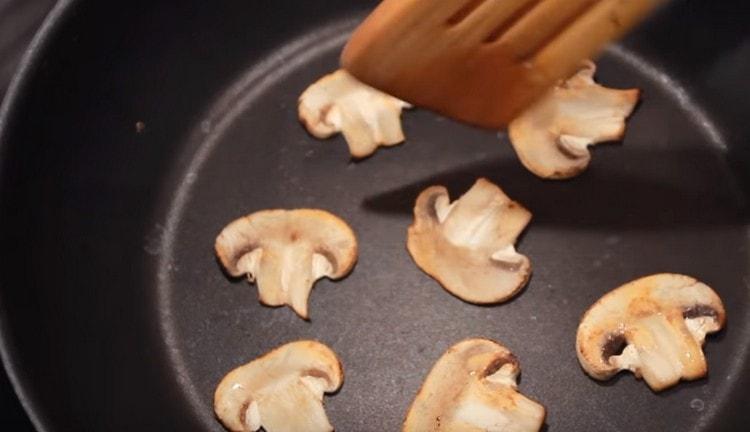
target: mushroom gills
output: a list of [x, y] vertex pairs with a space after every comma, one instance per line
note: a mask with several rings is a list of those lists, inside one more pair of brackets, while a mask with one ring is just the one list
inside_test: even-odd
[[237, 262], [236, 268], [237, 270], [235, 276], [239, 276], [246, 273], [248, 281], [255, 282], [258, 273], [261, 260], [263, 253], [263, 248], [257, 247], [250, 252], [241, 256]]
[[517, 379], [519, 370], [517, 364], [517, 360], [514, 358], [503, 364], [495, 372], [485, 377], [488, 382], [499, 385], [506, 386], [513, 389], [517, 389]]
[[712, 333], [719, 330], [719, 327], [714, 318], [703, 316], [702, 317], [690, 318], [686, 318], [685, 321], [686, 327], [697, 342], [702, 345], [704, 342], [707, 334]]
[[718, 312], [712, 308], [706, 305], [699, 304], [688, 308], [682, 313], [685, 320], [686, 327], [698, 344], [703, 345], [707, 334], [713, 333], [717, 331], [721, 328], [717, 320]]

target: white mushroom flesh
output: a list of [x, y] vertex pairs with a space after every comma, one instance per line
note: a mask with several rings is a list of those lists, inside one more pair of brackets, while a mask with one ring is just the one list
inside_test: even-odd
[[303, 319], [308, 317], [307, 301], [312, 287], [316, 280], [322, 277], [337, 279], [347, 275], [356, 261], [357, 253], [356, 237], [351, 229], [344, 221], [332, 214], [321, 210], [300, 209], [296, 210], [270, 210], [257, 212], [234, 221], [224, 228], [217, 238], [215, 246], [217, 255], [229, 274], [236, 277], [247, 275], [248, 281], [257, 283], [261, 303], [271, 306], [290, 305]]
[[725, 312], [721, 300], [710, 287], [688, 276], [672, 274], [659, 274], [642, 278], [622, 286], [605, 295], [585, 313], [578, 330], [577, 341], [577, 353], [582, 366], [592, 377], [603, 380], [607, 379], [621, 370], [628, 370], [643, 378], [653, 390], [658, 391], [677, 384], [681, 379], [688, 380], [698, 379], [707, 373], [707, 364], [702, 349], [706, 334], [716, 332], [723, 327]]
[[430, 372], [411, 406], [403, 427], [403, 432], [442, 431], [458, 431], [527, 432], [538, 431], [544, 422], [545, 410], [543, 406], [518, 392], [516, 379], [520, 369], [517, 361], [510, 351], [498, 343], [484, 339], [468, 339], [453, 346], [439, 359]]
[[329, 432], [333, 430], [324, 410], [322, 399], [324, 394], [336, 391], [342, 385], [343, 375], [339, 360], [330, 348], [316, 341], [299, 341], [284, 345], [251, 362], [236, 369], [227, 374], [216, 389], [214, 403], [216, 415], [228, 430], [239, 432], [258, 431], [262, 426], [266, 432]]
[[555, 87], [544, 97], [511, 122], [509, 126], [509, 138], [519, 158], [525, 167], [538, 176], [545, 178], [568, 178], [580, 174], [590, 163], [591, 155], [588, 147], [597, 143], [621, 139], [625, 131], [625, 121], [635, 107], [639, 98], [639, 90], [635, 89], [626, 90], [610, 89], [597, 84], [593, 78], [596, 68], [593, 62], [586, 62], [577, 74]]
[[390, 146], [401, 143], [405, 139], [400, 118], [402, 109], [409, 108], [409, 104], [360, 82], [347, 72], [341, 69], [320, 79], [305, 90], [299, 99], [298, 112], [300, 120], [311, 134], [318, 138], [327, 138], [339, 132], [343, 134], [352, 156], [358, 158], [369, 156], [381, 146]]
[[525, 285], [531, 270], [529, 259], [516, 251], [514, 244], [530, 220], [532, 214], [519, 204], [513, 201], [498, 187], [485, 179], [479, 179], [470, 190], [452, 204], [446, 189], [440, 186], [433, 186], [422, 192], [417, 199], [414, 210], [414, 222], [409, 229], [407, 244], [408, 250], [419, 267], [440, 282], [445, 289], [463, 300], [474, 303], [495, 303], [505, 301], [514, 295]]
[[713, 318], [704, 316], [704, 317], [691, 318], [685, 319], [685, 324], [695, 340], [701, 344], [703, 344], [707, 334], [716, 332], [720, 330], [719, 323]]

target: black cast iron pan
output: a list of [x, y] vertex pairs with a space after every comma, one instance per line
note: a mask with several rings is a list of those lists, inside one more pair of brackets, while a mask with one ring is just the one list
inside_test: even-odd
[[[254, 1], [108, 2], [61, 1], [35, 41], [11, 89], [0, 116], [0, 222], [3, 359], [22, 401], [39, 430], [223, 430], [212, 415], [212, 390], [226, 371], [286, 341], [317, 337], [339, 353], [347, 379], [340, 393], [327, 399], [328, 414], [339, 431], [397, 431], [409, 403], [432, 364], [447, 347], [466, 336], [482, 336], [500, 340], [518, 354], [524, 370], [521, 389], [547, 406], [549, 431], [695, 431], [744, 430], [750, 417], [750, 300], [746, 198], [750, 188], [750, 128], [745, 118], [750, 106], [750, 44], [743, 2], [677, 1], [600, 60], [599, 80], [613, 87], [641, 87], [645, 93], [623, 143], [597, 147], [590, 170], [572, 181], [542, 182], [519, 166], [505, 134], [473, 129], [421, 110], [404, 115], [407, 143], [354, 164], [341, 138], [316, 142], [296, 122], [296, 98], [309, 83], [337, 66], [337, 55], [348, 34], [375, 1]], [[713, 286], [727, 303], [728, 328], [708, 341], [709, 377], [657, 394], [628, 374], [606, 383], [593, 382], [579, 368], [574, 351], [575, 330], [581, 313], [604, 292], [638, 276], [665, 271], [690, 274]], [[509, 304], [479, 308], [456, 300], [415, 267], [403, 247], [414, 198], [427, 185], [442, 184], [458, 195], [479, 176], [487, 176], [534, 212], [534, 219], [518, 248], [534, 262], [534, 274], [527, 289]], [[361, 252], [355, 272], [339, 283], [319, 281], [311, 297], [311, 322], [302, 321], [289, 310], [260, 307], [255, 287], [225, 278], [211, 252], [215, 235], [229, 220], [258, 209], [307, 206], [325, 208], [344, 217], [358, 233]]]

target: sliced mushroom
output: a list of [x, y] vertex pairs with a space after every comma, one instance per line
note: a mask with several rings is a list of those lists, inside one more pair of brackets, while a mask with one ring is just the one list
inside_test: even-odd
[[313, 136], [323, 139], [341, 131], [348, 144], [352, 157], [361, 158], [371, 155], [380, 146], [393, 146], [405, 140], [400, 119], [402, 108], [410, 108], [409, 104], [379, 91], [358, 81], [346, 71], [340, 69], [333, 73], [325, 76], [307, 88], [299, 98], [298, 107], [299, 119]]
[[248, 363], [229, 372], [218, 385], [214, 397], [214, 409], [217, 416], [227, 429], [238, 432], [253, 432], [263, 427], [266, 432], [328, 432], [333, 430], [323, 407], [323, 394], [334, 392], [339, 389], [343, 381], [343, 372], [339, 359], [331, 349], [317, 341], [303, 340], [283, 345]]
[[260, 302], [269, 306], [289, 305], [301, 318], [308, 319], [307, 299], [316, 280], [324, 276], [333, 279], [342, 278], [351, 271], [357, 259], [357, 241], [352, 229], [341, 219], [327, 211], [310, 209], [292, 210], [270, 210], [260, 211], [234, 221], [225, 227], [216, 239], [215, 248], [217, 256], [229, 274], [237, 278], [246, 274], [250, 282], [257, 281]]
[[511, 122], [509, 126], [509, 137], [518, 156], [524, 166], [538, 177], [556, 179], [569, 178], [578, 175], [588, 167], [591, 157], [588, 147], [597, 143], [621, 139], [625, 131], [625, 120], [632, 112], [639, 98], [640, 91], [636, 89], [622, 90], [606, 88], [597, 84], [593, 79], [596, 68], [593, 62], [586, 62], [577, 74], [552, 89], [549, 94]]
[[403, 426], [403, 432], [446, 431], [533, 432], [541, 428], [545, 418], [545, 407], [519, 393], [517, 389], [517, 377], [520, 372], [520, 366], [514, 355], [505, 347], [493, 341], [485, 339], [467, 339], [448, 349], [432, 368], [411, 406]]
[[511, 200], [501, 189], [484, 178], [480, 178], [461, 198], [450, 204], [448, 190], [441, 186], [432, 186], [423, 191], [417, 199], [414, 210], [414, 222], [408, 229], [407, 247], [413, 259], [420, 268], [435, 279], [449, 292], [468, 302], [482, 304], [502, 302], [516, 294], [527, 283], [531, 270], [529, 259], [515, 251], [516, 239], [530, 221], [532, 214], [518, 203]]
[[675, 274], [656, 274], [630, 282], [606, 294], [593, 305], [584, 315], [578, 329], [576, 345], [578, 358], [584, 370], [595, 379], [606, 380], [622, 370], [631, 370], [638, 378], [642, 377], [655, 392], [677, 384], [681, 380], [695, 380], [707, 374], [707, 365], [702, 348], [706, 334], [717, 332], [723, 327], [725, 320], [725, 310], [720, 298], [711, 288], [691, 277]]

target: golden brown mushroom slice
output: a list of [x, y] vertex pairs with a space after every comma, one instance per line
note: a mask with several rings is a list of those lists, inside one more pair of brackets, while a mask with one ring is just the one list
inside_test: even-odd
[[707, 374], [707, 364], [702, 348], [706, 335], [721, 330], [725, 321], [725, 310], [720, 298], [710, 287], [691, 277], [677, 274], [656, 274], [630, 282], [606, 294], [593, 305], [584, 315], [578, 329], [576, 344], [578, 358], [584, 370], [592, 377], [599, 380], [607, 380], [622, 370], [631, 370], [638, 378], [643, 377], [652, 390], [659, 391], [675, 385], [681, 380], [695, 380]]
[[229, 372], [218, 385], [214, 397], [214, 409], [217, 417], [228, 430], [235, 432], [253, 432], [263, 427], [266, 432], [329, 432], [334, 430], [327, 417], [323, 405], [323, 394], [334, 392], [339, 389], [343, 381], [343, 372], [340, 361], [331, 349], [317, 341], [303, 340], [283, 345], [248, 363]]
[[298, 117], [310, 134], [318, 138], [327, 138], [341, 131], [348, 145], [353, 158], [362, 158], [368, 156], [375, 152], [379, 146], [392, 146], [403, 142], [405, 138], [402, 129], [400, 117], [403, 108], [410, 108], [409, 104], [360, 82], [342, 69], [323, 77], [306, 89], [300, 97], [298, 103]]
[[595, 63], [587, 62], [577, 74], [555, 87], [543, 98], [509, 124], [509, 137], [516, 152], [523, 165], [534, 174], [543, 178], [560, 179], [573, 177], [579, 174], [588, 167], [591, 157], [588, 147], [597, 143], [621, 139], [625, 131], [625, 120], [632, 112], [639, 98], [640, 91], [636, 89], [623, 90], [607, 88], [597, 84], [593, 78], [596, 68]]
[[308, 319], [307, 299], [315, 281], [324, 276], [333, 279], [342, 278], [350, 272], [357, 260], [357, 241], [354, 233], [344, 220], [326, 211], [313, 209], [267, 210], [257, 212], [233, 221], [225, 227], [216, 239], [215, 252], [228, 273], [235, 277], [247, 275], [249, 281], [257, 283], [260, 303], [270, 306], [289, 305], [301, 318]]
[[407, 247], [416, 264], [452, 294], [468, 302], [479, 304], [487, 304], [505, 301], [517, 293], [527, 283], [531, 270], [529, 258], [515, 251], [515, 241], [531, 219], [531, 213], [518, 203], [511, 200], [499, 187], [481, 177], [461, 198], [451, 203], [447, 189], [441, 186], [430, 186], [418, 196], [414, 209], [414, 222], [408, 229]]
[[507, 348], [489, 339], [467, 339], [449, 348], [432, 368], [411, 406], [403, 426], [403, 432], [445, 431], [450, 432], [535, 432], [542, 427], [545, 417], [545, 407], [523, 395], [517, 391], [517, 377], [520, 372], [519, 362]]

